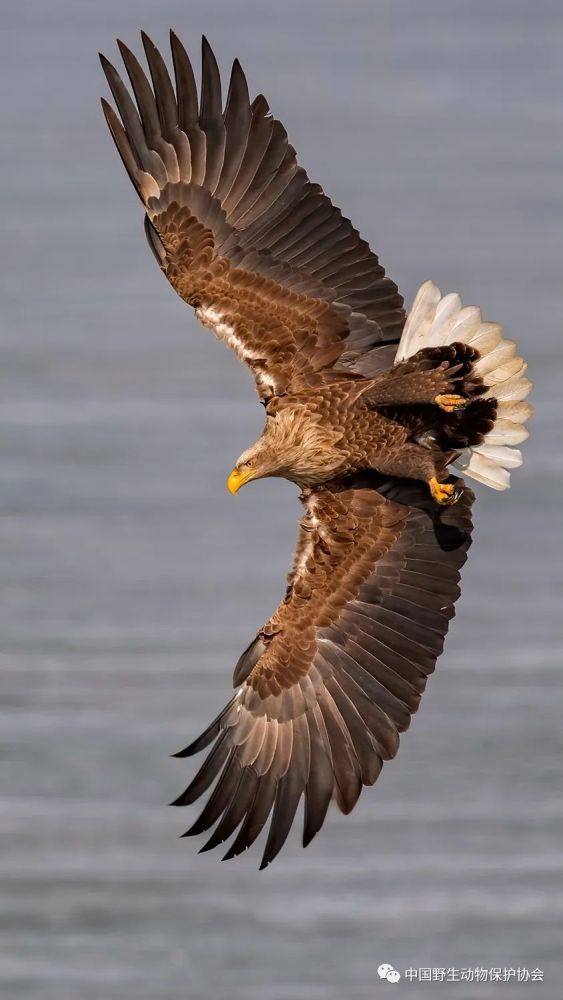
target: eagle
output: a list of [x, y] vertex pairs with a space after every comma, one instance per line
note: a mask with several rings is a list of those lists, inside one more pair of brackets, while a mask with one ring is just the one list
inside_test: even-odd
[[377, 255], [299, 164], [285, 129], [261, 94], [251, 100], [245, 75], [235, 59], [223, 105], [220, 72], [211, 47], [203, 37], [199, 95], [190, 58], [176, 34], [171, 32], [172, 74], [151, 39], [142, 33], [148, 76], [131, 50], [118, 41], [131, 89], [105, 57], [100, 58], [117, 110], [102, 99], [106, 121], [127, 172], [143, 204], [145, 236], [163, 274], [200, 320], [249, 367], [266, 416], [262, 436], [239, 457], [226, 483], [231, 493], [263, 477], [284, 477], [297, 485], [303, 507], [293, 564], [281, 602], [236, 663], [232, 698], [203, 733], [176, 757], [208, 752], [192, 782], [173, 804], [184, 807], [209, 793], [202, 811], [184, 837], [212, 831], [203, 852], [232, 839], [225, 857], [231, 859], [250, 847], [268, 823], [261, 869], [282, 849], [303, 798], [303, 846], [307, 846], [323, 824], [331, 801], [346, 815], [354, 808], [363, 786], [375, 783], [385, 761], [394, 757], [443, 647], [471, 537], [473, 495], [461, 475], [503, 491], [522, 458], [516, 446], [528, 436], [524, 425], [531, 412], [526, 365], [497, 323], [484, 322], [477, 307], [463, 307], [458, 294], [443, 295], [431, 280], [422, 285], [407, 316], [396, 284], [386, 275]]

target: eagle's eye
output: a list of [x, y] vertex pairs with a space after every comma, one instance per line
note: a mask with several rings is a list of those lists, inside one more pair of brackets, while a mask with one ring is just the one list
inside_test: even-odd
[[245, 468], [252, 468], [256, 465], [255, 459], [252, 458], [244, 462], [242, 467]]

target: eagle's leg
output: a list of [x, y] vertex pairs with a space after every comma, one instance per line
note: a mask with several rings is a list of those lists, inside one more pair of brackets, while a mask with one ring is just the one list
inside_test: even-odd
[[454, 504], [461, 497], [461, 491], [450, 483], [442, 482], [447, 476], [447, 464], [448, 456], [437, 449], [431, 449], [413, 442], [405, 442], [401, 448], [387, 453], [374, 455], [373, 468], [377, 471], [390, 476], [420, 480], [427, 483], [432, 497], [436, 502], [442, 505]]

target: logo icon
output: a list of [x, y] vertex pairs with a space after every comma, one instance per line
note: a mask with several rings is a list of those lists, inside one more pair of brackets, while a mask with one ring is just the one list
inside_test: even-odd
[[382, 963], [378, 968], [378, 974], [381, 979], [384, 979], [391, 983], [396, 983], [401, 979], [401, 975], [393, 966], [388, 963]]

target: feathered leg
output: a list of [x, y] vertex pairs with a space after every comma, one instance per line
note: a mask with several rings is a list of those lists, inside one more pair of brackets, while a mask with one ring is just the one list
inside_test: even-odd
[[447, 478], [447, 464], [453, 457], [451, 453], [446, 453], [411, 442], [407, 442], [399, 449], [379, 455], [375, 455], [372, 461], [372, 467], [378, 472], [395, 477], [420, 480], [427, 483], [431, 494], [434, 500], [441, 505], [448, 505], [456, 502], [462, 494], [453, 484], [442, 481]]

